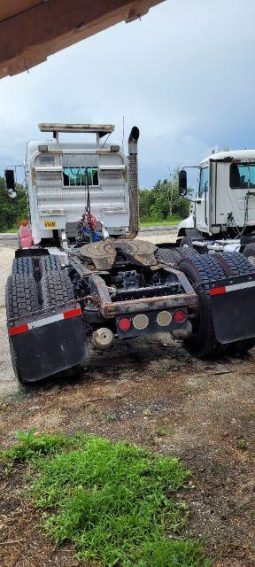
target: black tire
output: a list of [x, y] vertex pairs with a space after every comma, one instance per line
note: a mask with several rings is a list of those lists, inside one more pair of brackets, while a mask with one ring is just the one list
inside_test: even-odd
[[41, 274], [48, 273], [52, 271], [53, 270], [57, 271], [61, 271], [62, 269], [60, 260], [58, 256], [56, 255], [46, 255], [48, 256], [43, 256], [40, 260], [40, 266]]
[[30, 275], [15, 274], [8, 278], [6, 286], [6, 303], [7, 323], [12, 318], [30, 315], [39, 310], [39, 303], [36, 283], [33, 277]]
[[249, 274], [255, 272], [251, 265], [247, 258], [246, 258], [241, 254], [237, 252], [226, 252], [224, 253], [218, 253], [213, 256], [216, 262], [220, 264], [224, 272], [225, 276], [229, 277], [230, 276], [236, 276]]
[[155, 255], [158, 261], [167, 264], [177, 265], [175, 264], [180, 260], [181, 254], [180, 256], [179, 248], [158, 248]]
[[173, 248], [175, 247], [167, 248], [159, 248], [156, 253], [156, 256], [158, 260], [163, 262], [167, 264], [172, 264], [176, 267], [180, 261], [183, 257], [188, 257], [196, 255], [197, 257], [198, 253], [194, 248], [187, 246], [181, 248], [179, 247]]
[[[228, 253], [216, 254], [214, 255], [214, 259], [219, 263], [224, 271], [225, 276], [237, 276], [249, 274], [254, 272], [254, 268], [249, 261], [243, 254], [235, 252], [226, 252]], [[242, 356], [255, 346], [255, 338], [250, 338], [248, 339], [242, 339], [231, 343], [226, 346], [226, 353], [231, 356]], [[247, 246], [253, 246], [252, 244]]]
[[31, 257], [18, 257], [20, 258], [16, 258], [13, 260], [12, 269], [12, 275], [21, 274], [33, 276], [33, 261]]
[[[6, 285], [6, 307], [7, 323], [10, 324], [12, 318], [26, 316], [26, 315], [31, 316], [31, 314], [39, 310], [39, 306], [36, 282], [31, 275], [14, 274], [8, 278]], [[11, 338], [10, 339], [10, 349], [13, 368], [15, 375], [19, 381], [23, 383], [22, 376], [19, 368], [18, 361]]]
[[252, 266], [253, 267], [253, 271], [255, 271], [255, 243], [251, 243], [247, 245], [246, 245], [243, 251], [243, 254], [248, 260]]
[[224, 273], [221, 267], [213, 258], [208, 255], [198, 255], [187, 258], [183, 258], [179, 263], [178, 267], [186, 276], [192, 284], [198, 295], [199, 299], [199, 314], [193, 322], [193, 332], [191, 336], [184, 340], [184, 345], [191, 354], [199, 358], [206, 358], [221, 354], [225, 349], [217, 342], [215, 335], [211, 307], [211, 297], [206, 293], [211, 282], [224, 278]]
[[199, 256], [199, 252], [197, 250], [190, 246], [184, 245], [186, 246], [181, 246], [179, 249], [179, 254], [183, 257]]
[[47, 309], [59, 306], [68, 302], [69, 301], [74, 299], [74, 293], [72, 283], [66, 271], [62, 270], [61, 272], [56, 270], [52, 270], [42, 276], [41, 283], [41, 294], [43, 302], [43, 308]]

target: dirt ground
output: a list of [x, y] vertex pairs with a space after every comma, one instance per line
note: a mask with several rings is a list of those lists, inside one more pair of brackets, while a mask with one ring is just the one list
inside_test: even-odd
[[[124, 439], [163, 453], [180, 457], [193, 474], [188, 490], [180, 492], [178, 497], [188, 503], [190, 516], [186, 531], [187, 535], [202, 539], [215, 567], [255, 567], [255, 539], [254, 534], [255, 512], [255, 409], [254, 405], [255, 383], [254, 370], [255, 350], [243, 359], [226, 358], [212, 362], [202, 362], [191, 357], [183, 348], [181, 342], [173, 342], [166, 334], [120, 343], [106, 354], [92, 353], [88, 366], [78, 375], [50, 381], [43, 385], [27, 389], [19, 387], [14, 380], [9, 358], [4, 319], [4, 296], [1, 290], [0, 303], [1, 325], [0, 352], [1, 387], [0, 410], [0, 433], [2, 445], [9, 446], [14, 440], [16, 430], [28, 430], [34, 427], [41, 431], [62, 431], [69, 433], [83, 430], [105, 436], [114, 440]], [[0, 526], [0, 547], [1, 567], [86, 566], [73, 560], [73, 550], [69, 545], [57, 550], [53, 547], [38, 526], [40, 517], [28, 500], [23, 498], [26, 485], [18, 470], [14, 476], [0, 479], [1, 509]], [[0, 248], [0, 277], [3, 285], [13, 257], [13, 250]]]

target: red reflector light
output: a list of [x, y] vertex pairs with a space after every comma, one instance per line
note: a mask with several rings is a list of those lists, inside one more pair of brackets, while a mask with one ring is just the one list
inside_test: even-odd
[[212, 296], [225, 293], [226, 292], [226, 288], [224, 287], [219, 287], [217, 288], [213, 288], [209, 291], [209, 295]]
[[81, 315], [82, 313], [81, 308], [77, 308], [75, 309], [74, 309], [64, 312], [64, 319], [71, 318], [75, 316]]
[[121, 331], [125, 332], [129, 331], [132, 325], [132, 323], [130, 319], [126, 317], [122, 317], [118, 322], [118, 326]]
[[185, 311], [181, 310], [178, 310], [174, 312], [173, 317], [174, 322], [179, 324], [185, 322], [187, 317], [187, 313]]
[[21, 325], [14, 327], [10, 327], [8, 330], [8, 335], [10, 336], [14, 336], [28, 331], [29, 329], [28, 325], [26, 324], [21, 324]]

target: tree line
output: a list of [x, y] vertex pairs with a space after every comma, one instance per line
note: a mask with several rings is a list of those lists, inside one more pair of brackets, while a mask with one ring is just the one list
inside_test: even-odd
[[190, 204], [188, 198], [180, 197], [178, 187], [178, 172], [175, 172], [169, 179], [159, 180], [152, 189], [144, 189], [139, 191], [140, 215], [140, 222], [151, 222], [170, 221], [178, 220], [187, 217], [189, 213], [189, 206]]
[[23, 218], [28, 218], [28, 210], [27, 195], [26, 191], [22, 185], [17, 184], [16, 186], [17, 198], [11, 198], [8, 194], [5, 188], [5, 181], [3, 177], [0, 177], [0, 232], [4, 232], [12, 229], [16, 230]]

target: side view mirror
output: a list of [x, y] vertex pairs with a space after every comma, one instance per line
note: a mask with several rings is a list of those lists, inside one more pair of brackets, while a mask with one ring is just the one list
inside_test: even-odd
[[184, 170], [180, 170], [178, 174], [178, 181], [179, 191], [179, 195], [184, 197], [185, 196], [187, 195], [187, 172]]
[[6, 169], [5, 172], [5, 178], [6, 186], [7, 190], [15, 190], [15, 181], [14, 170], [10, 169]]
[[10, 198], [14, 198], [18, 195], [17, 194], [15, 190], [15, 179], [14, 170], [10, 169], [6, 169], [5, 172], [5, 180], [7, 192]]

